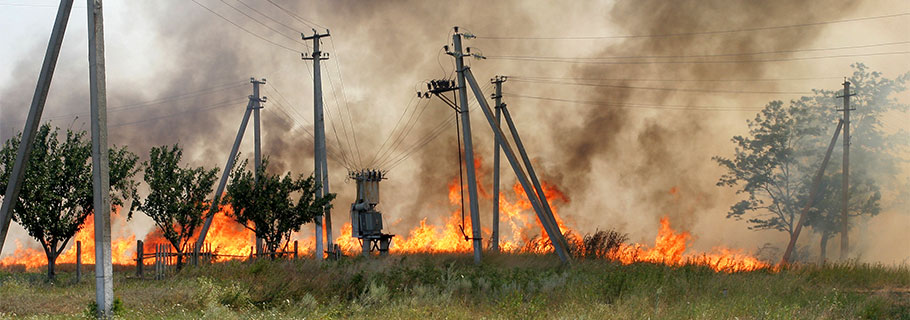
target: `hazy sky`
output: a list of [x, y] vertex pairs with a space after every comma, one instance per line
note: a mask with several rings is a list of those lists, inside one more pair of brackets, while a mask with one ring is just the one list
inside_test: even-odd
[[[652, 242], [661, 215], [696, 235], [695, 248], [706, 249], [722, 244], [752, 250], [766, 242], [783, 247], [783, 233], [746, 231], [746, 223], [723, 218], [736, 197], [731, 190], [714, 186], [722, 170], [709, 158], [733, 153], [732, 135], [746, 133], [746, 121], [770, 100], [790, 100], [817, 89], [837, 90], [854, 62], [862, 62], [890, 79], [910, 70], [910, 55], [889, 53], [910, 51], [910, 1], [778, 1], [757, 3], [750, 1], [302, 1], [272, 0], [303, 18], [331, 30], [332, 37], [322, 45], [329, 54], [324, 83], [327, 108], [341, 113], [327, 129], [333, 153], [361, 151], [352, 168], [368, 165], [413, 99], [426, 80], [446, 77], [453, 71], [452, 59], [440, 50], [451, 41], [452, 26], [457, 25], [479, 37], [465, 43], [490, 59], [469, 61], [481, 87], [495, 74], [516, 77], [505, 84], [506, 100], [542, 178], [561, 188], [571, 200], [559, 210], [581, 232], [612, 228], [629, 233], [633, 241]], [[263, 147], [278, 170], [307, 174], [312, 171], [312, 143], [306, 132], [312, 120], [312, 84], [309, 62], [300, 60], [300, 52], [309, 52], [299, 39], [299, 31], [311, 32], [310, 27], [264, 0], [196, 0], [201, 4], [278, 46], [249, 34], [190, 0], [123, 1], [105, 1], [105, 27], [109, 107], [125, 109], [111, 113], [110, 144], [127, 145], [144, 160], [150, 147], [179, 142], [187, 148], [186, 159], [189, 164], [222, 168], [249, 92], [248, 77], [267, 77]], [[46, 0], [0, 0], [0, 38], [5, 45], [0, 59], [0, 139], [21, 131], [53, 22], [57, 2]], [[439, 129], [442, 134], [396, 165], [383, 185], [383, 207], [389, 231], [403, 235], [422, 218], [439, 223], [454, 210], [446, 200], [447, 185], [457, 174], [454, 126]], [[59, 126], [88, 128], [84, 116], [73, 122], [74, 113], [88, 113], [88, 86], [85, 2], [76, 0], [45, 114]], [[857, 232], [876, 230], [877, 237], [853, 237], [867, 252], [863, 259], [892, 263], [910, 258], [909, 208], [891, 207], [878, 217], [862, 222]], [[384, 169], [451, 117], [451, 110], [436, 100], [417, 105], [423, 111]], [[335, 206], [336, 227], [347, 220], [353, 187], [340, 160], [330, 159], [332, 188], [340, 194]], [[488, 185], [492, 147], [490, 129], [478, 109], [472, 112], [475, 145], [485, 167], [481, 172]], [[623, 64], [650, 56], [686, 56], [675, 60], [754, 60], [741, 63]], [[616, 79], [610, 87], [575, 86], [534, 81], [541, 78]], [[608, 63], [572, 63], [539, 61], [548, 57], [600, 58], [619, 57]], [[910, 116], [897, 113], [884, 121], [887, 130], [910, 129]], [[663, 37], [613, 37], [608, 36], [670, 34], [755, 28], [762, 30]], [[776, 29], [760, 28], [900, 14], [894, 17]], [[149, 219], [141, 215], [124, 228], [141, 236], [150, 228]], [[11, 236], [29, 243], [21, 227], [13, 226]], [[504, 190], [515, 183], [504, 162]], [[490, 203], [480, 205], [484, 221], [489, 220]], [[535, 57], [530, 62], [505, 59], [512, 56]], [[245, 139], [242, 152], [250, 154], [252, 139]], [[787, 79], [771, 81], [719, 81], [733, 79]], [[905, 243], [896, 253], [885, 244]], [[250, 15], [268, 28], [231, 8], [228, 4]], [[739, 53], [786, 52], [743, 56]], [[910, 102], [907, 92], [898, 97], [905, 103]], [[16, 246], [9, 240], [4, 255]], [[559, 100], [586, 101], [590, 104], [568, 103]]]

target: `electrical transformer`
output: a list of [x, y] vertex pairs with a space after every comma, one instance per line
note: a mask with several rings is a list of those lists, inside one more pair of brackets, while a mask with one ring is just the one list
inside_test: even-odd
[[367, 255], [374, 251], [378, 251], [382, 255], [388, 254], [391, 239], [395, 235], [382, 233], [383, 225], [381, 212], [377, 211], [376, 208], [380, 199], [379, 188], [379, 182], [384, 178], [384, 174], [378, 170], [362, 170], [349, 173], [350, 178], [356, 181], [356, 199], [351, 208], [352, 237], [360, 239], [362, 246], [362, 254]]

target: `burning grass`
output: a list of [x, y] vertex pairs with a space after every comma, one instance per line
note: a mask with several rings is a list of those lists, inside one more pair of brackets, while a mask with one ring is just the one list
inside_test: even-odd
[[[160, 281], [133, 278], [130, 271], [115, 272], [115, 293], [124, 303], [126, 318], [421, 318], [644, 318], [906, 318], [910, 313], [910, 270], [907, 266], [893, 267], [859, 264], [791, 267], [774, 272], [764, 270], [735, 273], [718, 273], [705, 266], [681, 266], [647, 263], [624, 264], [601, 259], [582, 259], [567, 267], [550, 255], [526, 254], [488, 254], [482, 265], [474, 267], [471, 256], [458, 254], [394, 254], [385, 258], [357, 258], [321, 263], [311, 260], [287, 261], [225, 262], [198, 268], [188, 268], [174, 277]], [[0, 271], [0, 317], [45, 315], [69, 317], [81, 315], [94, 296], [90, 271], [79, 284], [72, 284], [72, 272], [62, 271], [56, 283], [46, 283], [42, 273], [6, 273]]]

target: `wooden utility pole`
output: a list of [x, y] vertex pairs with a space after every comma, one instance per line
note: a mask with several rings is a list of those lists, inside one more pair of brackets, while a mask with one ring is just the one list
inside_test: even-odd
[[[327, 55], [324, 56], [320, 50], [320, 39], [324, 37], [330, 37], [328, 29], [325, 34], [320, 34], [314, 28], [312, 37], [301, 34], [303, 40], [313, 40], [313, 50], [310, 58], [302, 53], [302, 60], [313, 60], [314, 108], [314, 176], [320, 187], [317, 192], [316, 197], [322, 197], [330, 193], [328, 184], [327, 161], [325, 134], [325, 125], [324, 116], [320, 61], [329, 59]], [[323, 218], [325, 221], [328, 247], [332, 249], [331, 240], [331, 222], [330, 209], [327, 207], [323, 209], [323, 213], [317, 216], [315, 222], [315, 233], [316, 243], [315, 256], [317, 260], [322, 260], [324, 252], [322, 231], [323, 227]]]
[[843, 148], [843, 170], [842, 174], [843, 178], [842, 185], [842, 220], [841, 241], [840, 256], [841, 260], [847, 259], [848, 253], [848, 233], [849, 229], [848, 225], [849, 211], [849, 158], [850, 136], [850, 111], [854, 109], [850, 109], [850, 97], [856, 94], [850, 92], [850, 83], [846, 79], [843, 83], [844, 89], [843, 95], [841, 96], [844, 100], [844, 108], [837, 111], [844, 111], [843, 119], [844, 125]]
[[[499, 136], [494, 136], [494, 143], [493, 172], [493, 204], [492, 221], [491, 250], [494, 252], [499, 252], [500, 220], [500, 156], [501, 150]], [[506, 76], [496, 76], [491, 81], [495, 86], [495, 92], [492, 97], [494, 99], [495, 117], [496, 125], [500, 127], [502, 108], [504, 105], [502, 102], [502, 85], [506, 80]]]

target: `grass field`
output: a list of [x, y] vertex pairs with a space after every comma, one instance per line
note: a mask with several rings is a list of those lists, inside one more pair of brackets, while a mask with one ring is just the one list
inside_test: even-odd
[[[475, 266], [470, 255], [432, 255], [394, 255], [383, 258], [353, 258], [321, 263], [312, 260], [284, 261], [228, 262], [196, 268], [189, 267], [165, 280], [137, 279], [132, 268], [122, 267], [115, 272], [115, 295], [120, 301], [116, 315], [125, 318], [214, 318], [218, 319], [289, 318], [477, 319], [481, 318], [542, 319], [564, 318], [569, 319], [827, 319], [835, 318], [910, 319], [910, 268], [858, 264], [797, 266], [775, 272], [768, 270], [733, 274], [717, 273], [705, 267], [688, 266], [676, 267], [644, 263], [628, 265], [602, 260], [581, 260], [563, 267], [553, 255], [486, 255], [483, 265]], [[82, 281], [75, 284], [73, 272], [62, 272], [55, 283], [47, 283], [45, 273], [0, 270], [0, 317], [70, 318], [87, 316], [94, 297], [93, 274], [89, 265]], [[62, 270], [72, 270], [72, 266], [61, 266]]]

